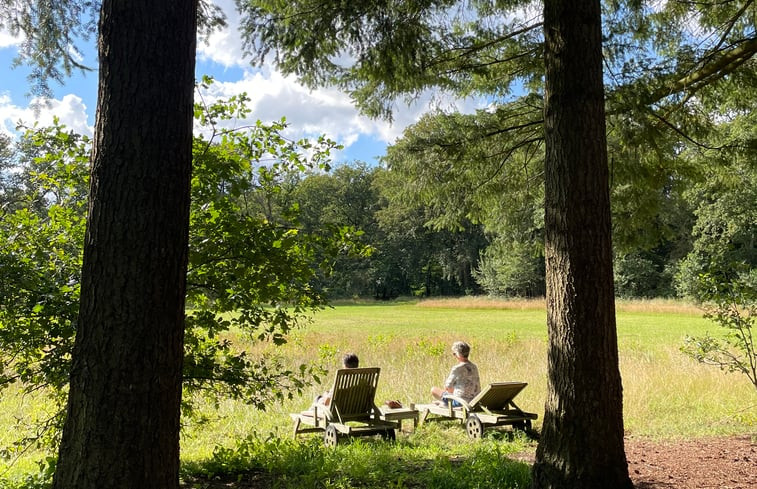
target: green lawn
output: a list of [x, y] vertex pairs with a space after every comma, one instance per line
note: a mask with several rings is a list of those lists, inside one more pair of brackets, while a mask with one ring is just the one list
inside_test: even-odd
[[[343, 352], [354, 351], [360, 356], [362, 366], [381, 366], [378, 400], [398, 399], [404, 402], [428, 402], [430, 386], [441, 384], [451, 366], [450, 343], [461, 338], [472, 345], [471, 359], [478, 364], [483, 382], [522, 380], [530, 384], [518, 398], [519, 407], [540, 414], [535, 427], [540, 427], [546, 390], [546, 312], [540, 303], [502, 303], [458, 300], [435, 302], [344, 303], [318, 313], [309, 325], [296, 331], [284, 347], [258, 344], [252, 345], [254, 352], [277, 354], [293, 364], [319, 361], [335, 369]], [[698, 364], [678, 351], [685, 336], [719, 332], [716, 325], [703, 319], [699, 311], [689, 308], [678, 310], [650, 305], [631, 307], [621, 303], [617, 316], [620, 362], [624, 388], [624, 417], [628, 436], [676, 439], [757, 432], [757, 394], [747, 378]], [[272, 449], [260, 440], [290, 437], [291, 422], [288, 413], [305, 409], [314, 395], [328, 386], [313, 386], [305, 394], [261, 412], [237, 402], [221, 401], [218, 405], [200, 400], [201, 412], [209, 418], [205, 424], [188, 426], [182, 438], [182, 452], [186, 467], [196, 467], [211, 458], [217, 446], [227, 447], [215, 460], [231, 460], [230, 465], [255, 464], [239, 460], [230, 449], [245, 439], [243, 452]], [[467, 456], [476, 450], [458, 425], [434, 425], [400, 437], [394, 451], [373, 457], [395, 457], [433, 459], [443, 454]], [[22, 398], [7, 390], [0, 402], [0, 442], [6, 444], [18, 435], [18, 418], [45, 410], [34, 398]], [[535, 443], [526, 439], [509, 439], [497, 435], [483, 442], [503, 452], [533, 450]], [[305, 436], [295, 446], [283, 441], [283, 458], [320, 445], [316, 438]], [[34, 451], [9, 471], [0, 464], [0, 476], [29, 471], [42, 454]], [[342, 450], [382, 451], [389, 449], [366, 441]], [[240, 333], [230, 338], [242, 346], [247, 342]]]
[[[363, 366], [381, 366], [378, 400], [398, 399], [404, 402], [428, 402], [430, 386], [442, 383], [450, 367], [449, 344], [462, 338], [472, 345], [471, 359], [479, 365], [482, 381], [523, 380], [530, 385], [518, 398], [521, 408], [542, 415], [546, 389], [546, 314], [543, 308], [458, 307], [454, 301], [450, 307], [424, 307], [414, 302], [342, 304], [317, 314], [312, 324], [294, 334], [291, 342], [278, 352], [295, 362], [322, 360], [328, 365], [337, 367], [341, 353], [348, 351], [358, 352]], [[625, 425], [629, 435], [659, 438], [686, 438], [754, 432], [757, 425], [757, 395], [746, 377], [722, 372], [712, 367], [700, 365], [678, 351], [686, 335], [718, 331], [717, 326], [703, 319], [699, 312], [623, 312], [618, 313], [619, 352], [624, 386]], [[221, 409], [225, 417], [216, 424], [214, 439], [230, 443], [254, 429], [263, 432], [274, 430], [288, 436], [290, 425], [288, 413], [306, 408], [312, 398], [327, 386], [315, 386], [303, 396], [260, 413], [233, 403], [222, 403]], [[185, 441], [185, 454], [191, 457], [208, 452], [204, 435]]]

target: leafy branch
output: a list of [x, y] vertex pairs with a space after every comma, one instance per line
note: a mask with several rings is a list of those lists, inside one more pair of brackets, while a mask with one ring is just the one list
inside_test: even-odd
[[715, 366], [729, 373], [741, 373], [748, 377], [753, 386], [757, 389], [757, 350], [755, 346], [754, 329], [757, 312], [757, 290], [754, 283], [757, 275], [754, 270], [743, 274], [732, 282], [724, 283], [718, 275], [703, 274], [700, 278], [702, 287], [705, 291], [703, 295], [707, 300], [705, 317], [711, 319], [727, 331], [723, 337], [714, 337], [707, 333], [704, 337], [687, 337], [682, 348], [683, 352], [701, 363]]

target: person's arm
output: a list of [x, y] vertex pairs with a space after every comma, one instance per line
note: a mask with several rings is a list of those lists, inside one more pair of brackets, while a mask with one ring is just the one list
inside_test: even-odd
[[330, 404], [331, 396], [332, 395], [330, 391], [326, 391], [320, 396], [319, 397], [317, 401], [319, 405], [327, 406]]
[[450, 372], [450, 373], [445, 381], [444, 387], [446, 392], [454, 393], [454, 387], [457, 382], [457, 370], [453, 367]]

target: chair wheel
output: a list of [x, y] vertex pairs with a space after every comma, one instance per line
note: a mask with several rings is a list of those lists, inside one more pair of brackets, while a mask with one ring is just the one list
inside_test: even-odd
[[483, 424], [477, 416], [472, 414], [467, 418], [466, 423], [466, 430], [469, 437], [475, 439], [479, 439], [482, 437], [484, 430]]
[[338, 433], [336, 429], [332, 424], [326, 427], [324, 435], [323, 434], [324, 445], [330, 447], [334, 447], [338, 445], [339, 438]]

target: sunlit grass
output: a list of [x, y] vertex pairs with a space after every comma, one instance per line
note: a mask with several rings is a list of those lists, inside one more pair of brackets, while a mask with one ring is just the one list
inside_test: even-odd
[[[402, 402], [429, 402], [429, 388], [442, 382], [451, 364], [449, 344], [462, 338], [473, 346], [471, 359], [478, 364], [484, 383], [505, 380], [524, 380], [530, 386], [518, 396], [519, 406], [542, 416], [546, 389], [546, 314], [543, 307], [454, 307], [469, 299], [399, 302], [401, 303], [343, 304], [319, 314], [309, 328], [297, 332], [280, 353], [297, 361], [314, 360], [325, 352], [334, 368], [338, 365], [340, 355], [348, 350], [358, 352], [363, 366], [380, 366], [382, 370], [377, 400], [398, 399]], [[677, 313], [669, 312], [674, 306], [660, 301], [662, 311], [655, 310], [650, 304], [617, 312], [620, 363], [624, 386], [625, 426], [630, 435], [673, 438], [749, 432], [755, 430], [755, 420], [747, 413], [757, 402], [747, 379], [698, 364], [678, 351], [686, 335], [718, 330], [715, 325], [692, 313], [693, 308], [682, 305]], [[328, 386], [315, 386], [301, 397], [261, 413], [239, 407], [229, 406], [218, 437], [234, 439], [253, 429], [260, 431], [274, 430], [288, 437], [291, 424], [288, 413], [305, 409], [313, 397]], [[203, 440], [185, 441], [185, 455], [189, 456]]]
[[[283, 438], [264, 438], [256, 434], [238, 441], [233, 448], [218, 450], [211, 459], [203, 462], [190, 461], [184, 464], [184, 472], [188, 480], [202, 477], [206, 479], [225, 474], [237, 474], [242, 477], [251, 472], [264, 472], [273, 480], [270, 486], [285, 488], [320, 487], [327, 488], [377, 487], [414, 488], [425, 487], [465, 489], [486, 487], [511, 488], [527, 488], [530, 481], [530, 465], [514, 459], [513, 455], [525, 449], [531, 442], [522, 435], [492, 433], [477, 443], [471, 443], [463, 438], [460, 431], [433, 425], [411, 436], [403, 436], [392, 444], [370, 439], [355, 439], [327, 451], [316, 437], [297, 440]], [[204, 487], [201, 479], [194, 487]]]
[[467, 296], [456, 298], [432, 298], [420, 300], [417, 305], [424, 308], [442, 308], [465, 309], [495, 309], [518, 310], [544, 310], [546, 301], [542, 298], [533, 299], [519, 298], [500, 298], [484, 296]]
[[[453, 361], [449, 349], [452, 341], [465, 340], [472, 345], [471, 360], [478, 364], [483, 383], [517, 379], [530, 384], [518, 397], [518, 406], [540, 415], [534, 426], [540, 428], [547, 386], [547, 328], [544, 301], [502, 301], [474, 298], [448, 300], [410, 300], [384, 303], [372, 302], [346, 302], [318, 313], [310, 325], [293, 333], [288, 344], [278, 348], [267, 344], [249, 345], [253, 352], [274, 352], [292, 364], [319, 361], [336, 368], [342, 354], [350, 350], [359, 354], [362, 366], [382, 367], [377, 400], [399, 399], [403, 404], [429, 402], [429, 387], [442, 383]], [[746, 377], [700, 365], [678, 351], [686, 335], [700, 335], [707, 331], [718, 333], [718, 326], [703, 319], [695, 307], [664, 301], [645, 301], [637, 304], [618, 301], [617, 322], [620, 364], [624, 390], [624, 422], [628, 436], [670, 439], [757, 432], [757, 395]], [[289, 413], [306, 409], [314, 396], [329, 387], [332, 376], [328, 374], [323, 385], [314, 385], [292, 400], [271, 405], [263, 412], [238, 402], [221, 401], [218, 407], [198, 399], [199, 410], [210, 419], [206, 424], [187, 426], [182, 435], [182, 459], [189, 464], [211, 459], [217, 446], [233, 447], [255, 433], [262, 437], [290, 439], [292, 425]], [[394, 457], [437, 457], [441, 454], [470, 456], [474, 447], [458, 424], [430, 424], [414, 433], [401, 433]], [[19, 435], [19, 421], [45, 412], [41, 403], [29, 397], [23, 398], [14, 390], [6, 390], [0, 403], [0, 440], [4, 446]], [[0, 461], [0, 476], [29, 472], [44, 453], [32, 452], [9, 470]], [[534, 442], [494, 439], [485, 443], [496, 443], [500, 450], [534, 450]], [[247, 343], [244, 335], [229, 335], [241, 347]], [[307, 443], [316, 438], [306, 436], [299, 439]]]
[[0, 450], [4, 451], [0, 460], [0, 483], [4, 479], [8, 479], [39, 472], [41, 463], [49, 454], [35, 443], [27, 443], [14, 447], [14, 443], [23, 438], [35, 438], [46, 434], [39, 430], [39, 426], [54, 415], [56, 409], [53, 403], [44, 396], [42, 392], [24, 393], [19, 385], [12, 385], [3, 391], [0, 400]]

